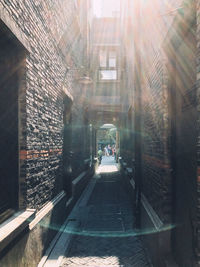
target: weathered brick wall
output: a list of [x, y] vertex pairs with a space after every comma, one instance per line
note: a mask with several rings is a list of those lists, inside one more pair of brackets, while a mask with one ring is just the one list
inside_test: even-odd
[[155, 210], [164, 221], [165, 219], [165, 196], [167, 188], [165, 186], [166, 180], [165, 182], [169, 167], [166, 148], [168, 141], [166, 137], [168, 129], [167, 130], [165, 120], [168, 116], [167, 103], [164, 102], [164, 86], [166, 82], [165, 79], [165, 67], [164, 60], [161, 54], [159, 52], [152, 61], [152, 66], [150, 72], [145, 72], [144, 82], [142, 94], [141, 134], [142, 140], [142, 186], [143, 192]]
[[[197, 149], [197, 160], [198, 164], [197, 168], [197, 187], [198, 193], [197, 197], [199, 202], [200, 196], [199, 192], [200, 186], [200, 141], [199, 137], [200, 135], [199, 126], [200, 122], [199, 115], [200, 89], [200, 3], [198, 0], [196, 3], [197, 12], [196, 10], [197, 22], [197, 32], [196, 30], [197, 38], [197, 81], [196, 85], [197, 89], [197, 103], [198, 117], [197, 121], [198, 125], [198, 130]], [[200, 247], [200, 231], [197, 231], [197, 242], [198, 252], [197, 252], [199, 255]], [[197, 218], [199, 218], [200, 214], [199, 204], [197, 207]]]
[[[5, 19], [15, 34], [22, 37], [29, 49], [26, 60], [26, 93], [20, 97], [22, 103], [23, 118], [21, 128], [20, 161], [20, 189], [21, 191], [20, 206], [35, 208], [39, 208], [54, 197], [62, 188], [62, 178], [63, 174], [62, 159], [63, 135], [63, 87], [66, 87], [73, 95], [73, 84], [71, 75], [66, 73], [66, 68], [68, 64], [72, 67], [81, 65], [82, 56], [80, 47], [81, 43], [81, 37], [79, 31], [77, 31], [76, 10], [73, 0], [67, 1], [44, 1], [0, 0], [1, 17]], [[71, 35], [67, 42], [65, 38], [66, 34]], [[80, 40], [78, 45], [75, 40]], [[75, 45], [72, 50], [73, 43]]]
[[170, 136], [169, 135], [170, 128], [169, 123], [169, 102], [167, 90], [167, 83], [168, 81], [165, 58], [162, 48], [162, 44], [173, 21], [174, 16], [169, 16], [168, 13], [179, 7], [181, 1], [172, 1], [167, 4], [160, 1], [154, 1], [153, 5], [146, 2], [141, 6], [141, 15], [142, 21], [141, 25], [142, 31], [141, 40], [142, 44], [141, 49], [141, 56], [142, 90], [141, 99], [142, 103], [141, 124], [142, 150], [142, 190], [150, 203], [161, 219], [165, 222], [169, 222], [171, 218], [171, 185], [169, 147], [170, 143], [169, 140]]

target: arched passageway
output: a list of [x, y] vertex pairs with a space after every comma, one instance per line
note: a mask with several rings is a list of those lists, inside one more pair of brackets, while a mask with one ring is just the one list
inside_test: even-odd
[[119, 131], [114, 124], [103, 124], [97, 131], [96, 138], [97, 154], [99, 161], [100, 164], [101, 162], [101, 158], [103, 157], [107, 157], [112, 156], [117, 163], [118, 159], [120, 152], [119, 148], [120, 146], [120, 142]]

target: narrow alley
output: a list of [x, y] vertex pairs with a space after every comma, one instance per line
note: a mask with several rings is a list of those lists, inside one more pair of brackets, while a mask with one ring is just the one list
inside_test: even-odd
[[[61, 237], [62, 240], [61, 245], [69, 237], [65, 233], [73, 233], [72, 239], [68, 245], [63, 258], [58, 255], [56, 256], [55, 251], [60, 251], [59, 246], [55, 249], [53, 249], [46, 262], [43, 267], [64, 266], [90, 266], [94, 267], [107, 266], [148, 267], [152, 266], [146, 254], [140, 239], [140, 233], [137, 232], [134, 221], [134, 208], [123, 181], [118, 168], [118, 164], [116, 164], [113, 157], [108, 157], [104, 156], [101, 165], [98, 167], [97, 174], [94, 175], [89, 184], [71, 213], [66, 223], [65, 232]], [[69, 227], [67, 226], [70, 221], [71, 223]]]
[[75, 266], [106, 267], [110, 266], [127, 267], [200, 267], [200, 0], [0, 0], [0, 267], [58, 267]]

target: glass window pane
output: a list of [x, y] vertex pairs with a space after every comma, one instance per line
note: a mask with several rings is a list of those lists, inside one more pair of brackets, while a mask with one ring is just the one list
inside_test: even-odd
[[110, 51], [109, 54], [109, 67], [114, 67], [115, 69], [116, 65], [116, 52], [114, 51]]
[[109, 58], [109, 67], [111, 67], [115, 68], [116, 66], [116, 58]]
[[102, 70], [101, 72], [100, 70], [99, 76], [100, 74], [100, 79], [103, 80], [116, 80], [117, 78], [117, 71], [115, 70]]
[[106, 56], [106, 51], [104, 50], [100, 50], [100, 55], [99, 53], [100, 61], [100, 67], [106, 67], [107, 64], [106, 59], [107, 59]]

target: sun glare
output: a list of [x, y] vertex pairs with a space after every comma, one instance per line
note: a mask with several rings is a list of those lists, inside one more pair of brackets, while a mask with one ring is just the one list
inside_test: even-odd
[[93, 0], [93, 12], [96, 17], [114, 17], [119, 16], [120, 12], [120, 0]]

